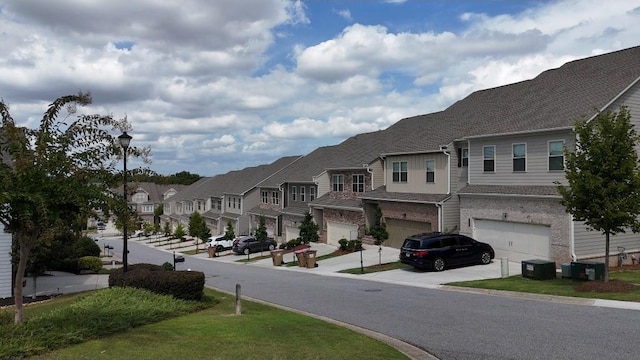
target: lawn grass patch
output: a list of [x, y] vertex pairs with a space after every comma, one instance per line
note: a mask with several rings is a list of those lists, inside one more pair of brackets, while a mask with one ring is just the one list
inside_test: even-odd
[[216, 299], [216, 304], [203, 310], [125, 331], [106, 337], [102, 337], [37, 356], [31, 359], [63, 360], [68, 359], [174, 359], [178, 358], [201, 359], [351, 359], [357, 360], [376, 359], [407, 359], [404, 355], [388, 345], [347, 329], [314, 318], [253, 302], [243, 301], [242, 305], [243, 315], [235, 316], [235, 296], [206, 289], [205, 296]]
[[[591, 298], [626, 301], [640, 302], [640, 288], [629, 292], [591, 292], [577, 291], [574, 287], [584, 282], [565, 278], [559, 278], [547, 280], [535, 280], [516, 275], [507, 278], [448, 283], [447, 285], [465, 287], [531, 293], [582, 298]], [[611, 280], [620, 280], [635, 284], [640, 284], [640, 271], [635, 270], [631, 271], [610, 271], [609, 276]]]
[[[215, 301], [209, 298], [198, 302], [177, 300], [167, 295], [156, 295], [144, 289], [114, 287], [95, 291], [71, 299], [54, 300], [46, 306], [41, 307], [37, 315], [31, 307], [27, 308], [28, 317], [23, 324], [10, 324], [0, 327], [0, 358], [4, 359], [27, 356], [82, 342], [169, 318], [200, 310], [213, 305]], [[41, 311], [48, 307], [49, 311]]]

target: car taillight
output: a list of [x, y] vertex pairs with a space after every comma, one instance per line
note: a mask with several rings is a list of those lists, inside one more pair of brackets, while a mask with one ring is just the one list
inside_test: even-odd
[[429, 251], [423, 250], [421, 251], [416, 252], [416, 257], [423, 257], [427, 256], [428, 252]]

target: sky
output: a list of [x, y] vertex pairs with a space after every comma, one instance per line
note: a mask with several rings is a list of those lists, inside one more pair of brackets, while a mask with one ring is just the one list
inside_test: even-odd
[[205, 0], [108, 0], [0, 0], [0, 94], [18, 124], [36, 129], [48, 104], [61, 96], [90, 90], [94, 102], [80, 112], [126, 117], [131, 124], [132, 145], [152, 148], [152, 163], [147, 166], [163, 176], [183, 171], [209, 176], [272, 162], [283, 156], [304, 155], [321, 146], [334, 145], [355, 134], [382, 130], [403, 118], [440, 111], [474, 91], [530, 79], [545, 71], [572, 60], [640, 45], [640, 0], [577, 0], [555, 1], [533, 0], [371, 0], [367, 1]]

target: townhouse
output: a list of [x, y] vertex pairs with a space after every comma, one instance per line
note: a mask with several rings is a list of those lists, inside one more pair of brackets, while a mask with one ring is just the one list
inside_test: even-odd
[[[636, 127], [640, 122], [640, 46], [571, 62], [556, 69], [548, 70], [531, 80], [474, 93], [446, 110], [459, 120], [457, 146], [468, 154], [467, 185], [459, 191], [460, 205], [460, 232], [493, 244], [498, 256], [517, 261], [535, 258], [550, 259], [560, 263], [578, 259], [602, 259], [605, 252], [604, 236], [598, 232], [589, 230], [584, 223], [574, 221], [561, 205], [555, 181], [566, 185], [563, 148], [574, 149], [576, 139], [573, 130], [576, 121], [580, 119], [592, 120], [599, 111], [616, 111], [622, 106], [627, 106]], [[612, 237], [611, 252], [615, 256], [618, 246], [626, 248], [627, 252], [640, 252], [639, 236], [630, 231]]]
[[161, 218], [162, 223], [168, 222], [173, 230], [180, 222], [187, 230], [190, 216], [195, 212], [201, 213], [213, 235], [224, 233], [228, 224], [232, 222], [235, 234], [250, 234], [255, 228], [251, 222], [248, 210], [258, 205], [260, 201], [260, 193], [257, 187], [259, 183], [268, 179], [297, 160], [301, 156], [288, 156], [279, 159], [270, 164], [251, 167], [201, 179], [165, 202], [165, 210]]
[[[340, 238], [372, 240], [366, 235], [377, 208], [381, 209], [390, 236], [385, 245], [399, 247], [407, 235], [426, 231], [458, 232], [492, 244], [498, 256], [517, 261], [534, 258], [555, 260], [557, 264], [579, 259], [600, 259], [604, 254], [602, 235], [573, 220], [561, 205], [555, 182], [565, 183], [563, 148], [573, 149], [575, 142], [574, 125], [578, 119], [593, 119], [599, 111], [616, 111], [621, 106], [627, 106], [636, 125], [640, 116], [640, 46], [570, 62], [556, 69], [549, 70], [530, 80], [475, 92], [440, 112], [403, 119], [384, 130], [356, 135], [335, 146], [322, 147], [293, 161], [272, 175], [237, 188], [223, 181], [211, 185], [207, 192], [214, 195], [222, 208], [213, 212], [220, 222], [216, 227], [222, 232], [222, 222], [241, 221], [239, 216], [249, 216], [241, 228], [255, 229], [260, 217], [265, 218], [269, 235], [283, 242], [298, 236], [298, 226], [308, 210], [320, 227], [320, 240], [336, 246]], [[640, 252], [637, 236], [630, 232], [612, 237], [612, 250], [621, 245], [629, 252]]]

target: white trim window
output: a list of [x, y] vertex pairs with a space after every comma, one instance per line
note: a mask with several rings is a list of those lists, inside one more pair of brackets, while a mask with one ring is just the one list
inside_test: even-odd
[[279, 205], [279, 192], [277, 191], [272, 191], [272, 204], [277, 205]]
[[462, 166], [464, 167], [468, 167], [469, 155], [469, 149], [467, 148], [463, 148], [462, 151]]
[[426, 165], [426, 183], [435, 183], [435, 169], [436, 167], [435, 160], [426, 160], [425, 167]]
[[189, 213], [193, 212], [193, 202], [189, 201], [186, 201], [185, 204], [185, 210], [188, 214]]
[[135, 193], [132, 197], [132, 202], [139, 203], [143, 203], [149, 201], [148, 194], [147, 194], [143, 192], [137, 192], [139, 193]]
[[486, 172], [495, 172], [495, 156], [496, 146], [494, 145], [491, 145], [487, 146], [483, 146], [483, 171]]
[[297, 201], [297, 188], [296, 186], [292, 186], [291, 189], [291, 201]]
[[154, 205], [149, 205], [147, 204], [142, 206], [142, 212], [145, 213], [150, 213], [154, 212]]
[[512, 158], [513, 172], [526, 172], [526, 163], [527, 147], [526, 143], [521, 143], [517, 144], [512, 144]]
[[304, 186], [300, 186], [300, 200], [301, 202], [305, 202], [306, 200], [306, 188]]
[[353, 175], [352, 176], [352, 192], [356, 193], [360, 193], [364, 192], [365, 182], [365, 178], [363, 174], [355, 174]]
[[332, 175], [332, 191], [337, 192], [343, 192], [344, 190], [344, 178], [342, 174], [336, 174]]
[[394, 183], [401, 182], [406, 183], [408, 179], [408, 165], [407, 161], [403, 161], [399, 162], [393, 162], [392, 165], [392, 180]]
[[315, 186], [311, 186], [310, 189], [310, 201], [314, 201], [316, 197], [316, 190]]
[[269, 200], [268, 197], [268, 191], [262, 190], [261, 193], [261, 201], [263, 204], [267, 204]]
[[548, 141], [548, 171], [560, 171], [564, 170], [564, 142], [565, 141], [561, 140]]

